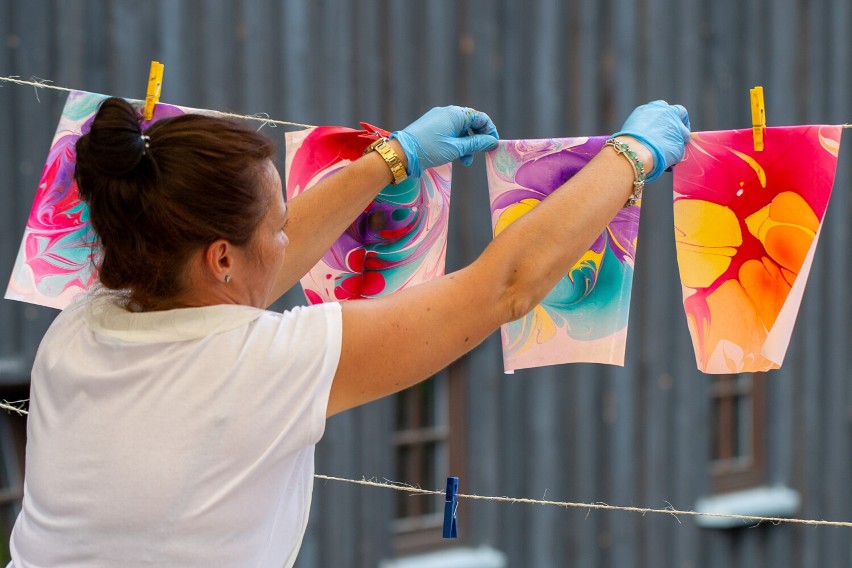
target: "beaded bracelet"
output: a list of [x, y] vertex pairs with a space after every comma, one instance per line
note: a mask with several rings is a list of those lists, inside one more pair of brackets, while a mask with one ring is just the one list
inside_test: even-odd
[[641, 200], [646, 177], [644, 166], [634, 151], [630, 149], [629, 145], [613, 138], [609, 138], [603, 146], [611, 146], [617, 154], [622, 155], [629, 161], [634, 171], [633, 191], [623, 207], [631, 207]]

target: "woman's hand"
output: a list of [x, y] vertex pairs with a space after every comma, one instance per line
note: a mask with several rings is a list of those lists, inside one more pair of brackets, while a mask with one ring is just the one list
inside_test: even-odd
[[466, 167], [471, 164], [475, 153], [492, 149], [496, 146], [499, 137], [495, 126], [487, 114], [470, 108], [454, 106], [435, 107], [403, 130], [394, 132], [390, 138], [398, 140], [406, 156], [408, 173], [411, 177], [419, 177], [423, 170], [459, 159]]
[[612, 136], [630, 136], [647, 147], [654, 156], [654, 169], [647, 174], [646, 181], [650, 182], [657, 178], [664, 170], [676, 164], [683, 158], [685, 145], [690, 136], [690, 126], [688, 114], [685, 108], [680, 105], [670, 105], [664, 101], [658, 100], [638, 107], [630, 114], [624, 123], [621, 130]]

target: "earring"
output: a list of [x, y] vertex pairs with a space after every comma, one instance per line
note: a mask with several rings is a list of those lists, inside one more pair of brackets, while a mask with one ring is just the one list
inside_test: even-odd
[[224, 282], [227, 284], [231, 282], [231, 276], [230, 274], [226, 274], [224, 278]]

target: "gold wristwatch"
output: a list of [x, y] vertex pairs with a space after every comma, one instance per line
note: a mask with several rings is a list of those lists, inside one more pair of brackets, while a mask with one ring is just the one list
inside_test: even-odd
[[387, 138], [382, 137], [372, 143], [365, 149], [364, 154], [365, 155], [374, 150], [378, 152], [381, 157], [385, 160], [394, 178], [392, 184], [399, 184], [407, 178], [406, 170], [404, 166], [394, 150], [389, 146]]

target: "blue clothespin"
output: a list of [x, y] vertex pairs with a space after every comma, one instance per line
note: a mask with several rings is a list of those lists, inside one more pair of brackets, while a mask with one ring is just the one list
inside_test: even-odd
[[443, 538], [458, 538], [458, 533], [457, 511], [458, 509], [458, 489], [459, 477], [448, 477], [447, 480], [443, 529]]

